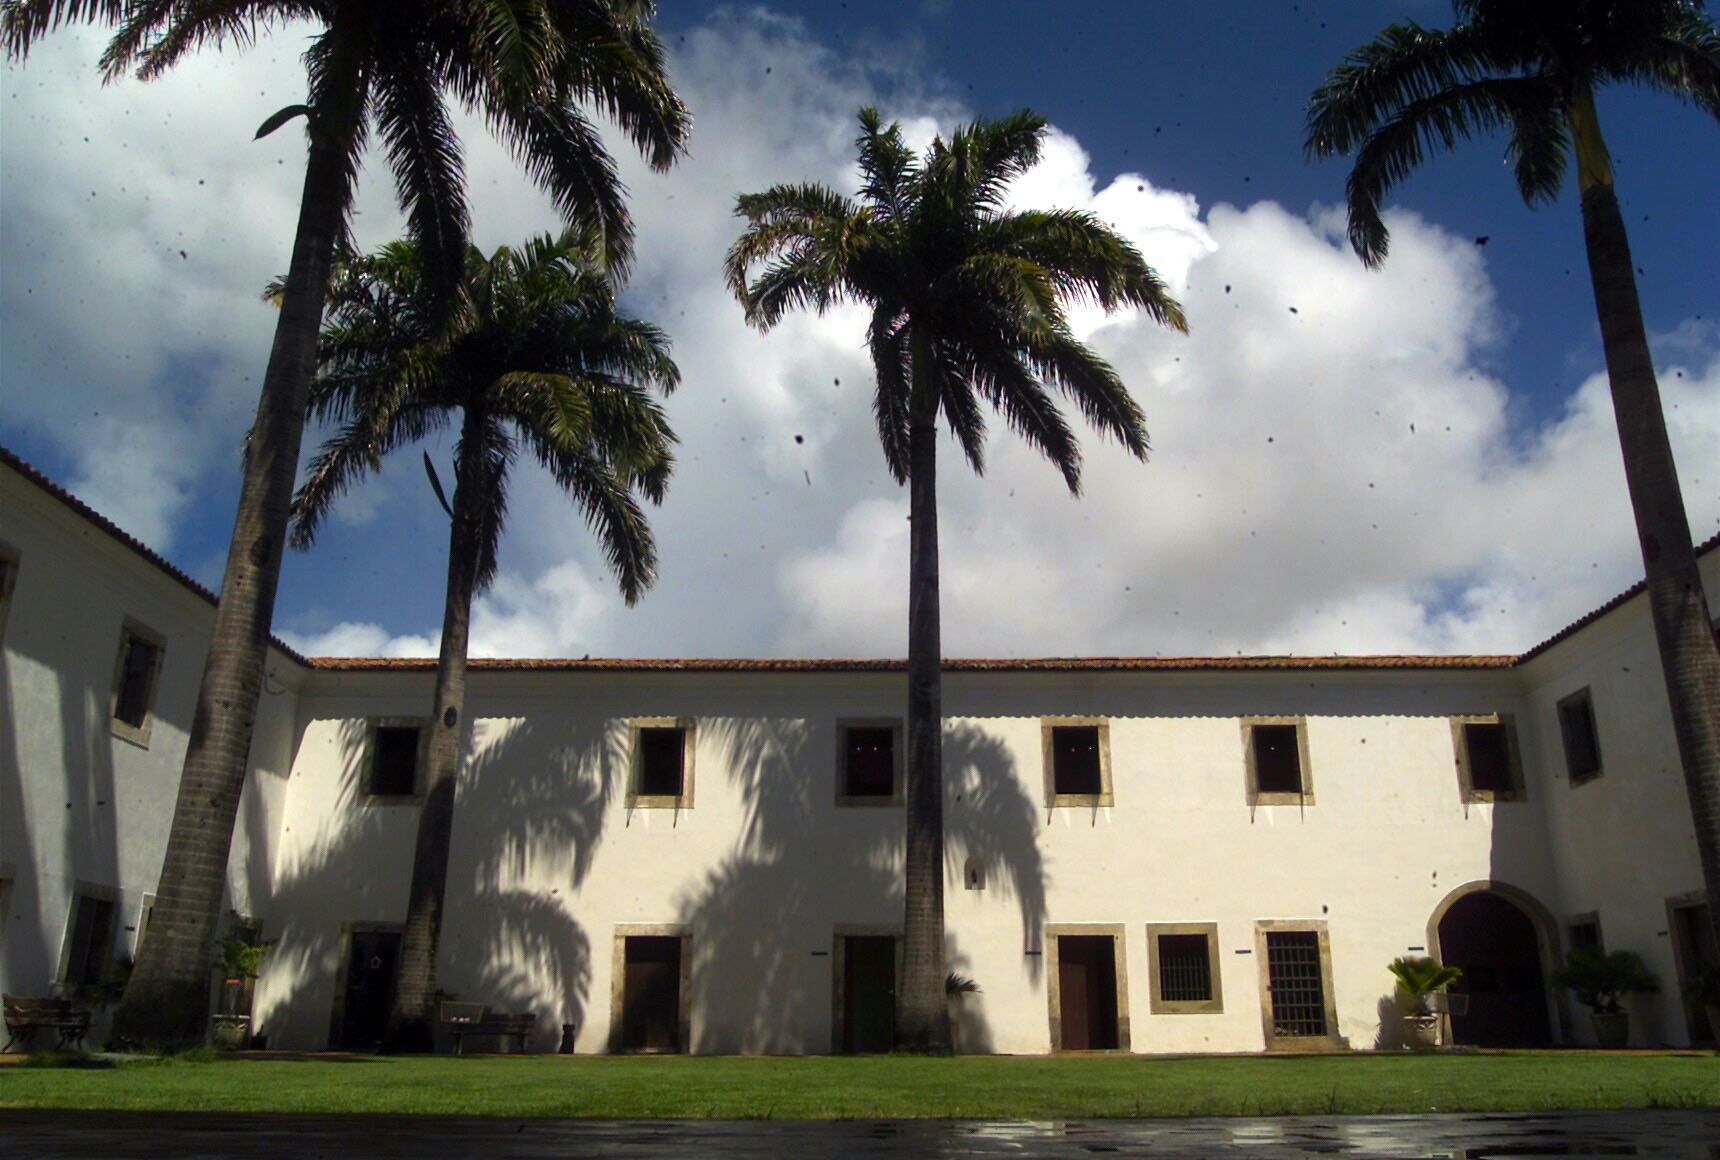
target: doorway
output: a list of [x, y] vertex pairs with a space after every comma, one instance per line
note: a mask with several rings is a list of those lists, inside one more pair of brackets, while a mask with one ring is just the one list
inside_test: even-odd
[[[1720, 965], [1720, 947], [1707, 906], [1700, 894], [1670, 901], [1668, 907], [1676, 961], [1681, 988], [1701, 970]], [[1684, 1005], [1690, 1044], [1720, 1042], [1720, 1029], [1711, 1024], [1708, 1010], [1702, 1002], [1686, 998]]]
[[686, 1050], [681, 1035], [682, 938], [677, 935], [632, 935], [624, 938], [621, 1025], [619, 1045], [621, 1050], [672, 1053]]
[[335, 1043], [337, 1049], [351, 1051], [375, 1051], [381, 1044], [386, 1032], [394, 995], [401, 937], [400, 932], [391, 930], [356, 929], [350, 931], [347, 967], [340, 1018]]
[[896, 989], [897, 980], [896, 939], [893, 935], [841, 935], [841, 956], [840, 1049], [845, 1053], [880, 1053], [890, 1051], [894, 1045]]
[[1463, 977], [1449, 988], [1452, 994], [1467, 996], [1467, 1005], [1454, 1003], [1451, 1016], [1451, 1041], [1456, 1044], [1487, 1047], [1544, 1047], [1552, 1044], [1539, 941], [1534, 923], [1526, 912], [1498, 891], [1484, 888], [1458, 897], [1439, 920], [1437, 930], [1440, 961], [1463, 971]]
[[1056, 942], [1058, 960], [1057, 979], [1060, 1021], [1058, 1049], [1067, 1051], [1090, 1050], [1116, 1050], [1121, 1044], [1118, 1011], [1117, 969], [1114, 936], [1103, 935], [1057, 935]]

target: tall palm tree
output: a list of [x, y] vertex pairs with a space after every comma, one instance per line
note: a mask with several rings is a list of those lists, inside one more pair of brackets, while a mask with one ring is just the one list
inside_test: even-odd
[[655, 168], [667, 169], [685, 143], [690, 118], [668, 83], [646, 0], [209, 0], [0, 0], [0, 34], [10, 58], [23, 59], [36, 39], [65, 22], [90, 21], [118, 27], [101, 60], [105, 77], [161, 75], [198, 47], [246, 47], [262, 32], [299, 20], [315, 27], [306, 53], [308, 102], [284, 108], [264, 122], [259, 137], [300, 115], [307, 119], [307, 164], [293, 249], [257, 415], [246, 442], [234, 529], [150, 928], [114, 1024], [116, 1037], [165, 1043], [201, 1040], [208, 1015], [207, 988], [236, 812], [246, 773], [325, 294], [337, 239], [346, 232], [359, 166], [373, 127], [383, 143], [409, 230], [439, 298], [450, 299], [461, 274], [468, 220], [459, 143], [451, 124], [448, 98], [482, 115], [569, 221], [601, 230], [611, 267], [624, 271], [631, 249], [631, 224], [611, 157], [581, 106], [594, 106], [618, 123]]
[[320, 368], [311, 389], [310, 414], [341, 425], [312, 463], [294, 502], [293, 545], [306, 548], [336, 499], [394, 449], [459, 420], [444, 620], [428, 741], [425, 784], [389, 1039], [391, 1049], [427, 1050], [461, 740], [471, 602], [491, 581], [505, 516], [509, 468], [522, 447], [529, 450], [577, 504], [601, 541], [627, 603], [632, 604], [655, 577], [655, 548], [637, 496], [660, 503], [671, 467], [673, 435], [649, 388], [671, 392], [679, 377], [660, 329], [616, 313], [613, 287], [602, 271], [601, 238], [571, 232], [535, 238], [517, 251], [503, 246], [488, 258], [469, 248], [466, 273], [451, 315], [446, 320], [421, 251], [401, 241], [344, 267], [331, 290]]
[[895, 124], [884, 129], [876, 110], [865, 108], [857, 145], [863, 186], [857, 202], [818, 184], [782, 185], [737, 199], [737, 213], [749, 223], [726, 257], [727, 278], [752, 325], [767, 331], [792, 309], [854, 301], [870, 306], [869, 346], [877, 380], [873, 409], [888, 470], [911, 494], [904, 962], [896, 1033], [903, 1046], [927, 1051], [949, 1048], [944, 963], [940, 632], [936, 482], [937, 422], [944, 416], [975, 472], [983, 471], [984, 401], [1059, 469], [1072, 493], [1079, 494], [1081, 455], [1051, 391], [1071, 399], [1089, 422], [1141, 459], [1148, 452], [1142, 414], [1112, 368], [1072, 336], [1063, 310], [1066, 298], [1094, 302], [1106, 309], [1133, 307], [1176, 329], [1185, 329], [1180, 307], [1134, 247], [1085, 211], [1008, 211], [1008, 184], [1037, 161], [1047, 122], [1029, 110], [959, 128], [916, 160]]
[[1449, 149], [1481, 131], [1503, 130], [1519, 191], [1531, 206], [1556, 199], [1573, 157], [1589, 265], [1631, 503], [1639, 537], [1653, 621], [1695, 828], [1711, 917], [1720, 930], [1720, 660], [1668, 439], [1612, 171], [1596, 108], [1595, 89], [1620, 82], [1659, 89], [1720, 119], [1720, 36], [1697, 0], [1453, 0], [1459, 23], [1442, 32], [1407, 23], [1393, 24], [1334, 68], [1310, 99], [1306, 148], [1315, 157], [1355, 153], [1347, 186], [1350, 241], [1370, 267], [1385, 259], [1388, 237], [1381, 216], [1381, 199], [1435, 148]]

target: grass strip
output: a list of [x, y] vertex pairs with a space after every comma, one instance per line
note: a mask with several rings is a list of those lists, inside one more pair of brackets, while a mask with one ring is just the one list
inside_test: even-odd
[[107, 1068], [0, 1067], [0, 1107], [301, 1113], [430, 1114], [523, 1117], [794, 1119], [948, 1118], [1057, 1120], [1094, 1118], [1414, 1113], [1714, 1106], [1720, 1103], [1720, 1058], [1697, 1053], [1503, 1052], [1459, 1055], [1370, 1054], [1299, 1057], [602, 1057], [580, 1056], [233, 1058], [138, 1060]]

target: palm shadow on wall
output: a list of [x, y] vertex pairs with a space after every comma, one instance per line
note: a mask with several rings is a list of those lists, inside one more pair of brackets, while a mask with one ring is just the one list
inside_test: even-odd
[[479, 720], [481, 746], [462, 772], [456, 807], [446, 913], [437, 972], [443, 986], [499, 1010], [537, 1013], [539, 1030], [532, 1048], [554, 1047], [561, 1023], [585, 1027], [592, 973], [592, 940], [579, 916], [579, 894], [601, 845], [603, 825], [625, 769], [626, 730], [608, 722], [598, 726], [544, 714], [531, 719]]
[[[616, 755], [622, 742], [609, 729], [579, 728], [574, 722], [550, 719], [478, 719], [459, 778], [437, 978], [439, 987], [462, 999], [484, 1002], [499, 1011], [537, 1013], [539, 1029], [529, 1047], [537, 1051], [553, 1046], [561, 1023], [583, 1024], [591, 977], [591, 940], [576, 916], [577, 894], [600, 844], [603, 816], [615, 792]], [[343, 764], [340, 795], [320, 816], [326, 829], [276, 882], [274, 912], [282, 918], [264, 934], [277, 942], [270, 956], [271, 1008], [293, 1012], [302, 1038], [346, 985], [341, 970], [343, 924], [400, 922], [396, 908], [379, 903], [361, 913], [329, 914], [329, 899], [365, 899], [379, 878], [402, 884], [410, 876], [410, 842], [400, 865], [378, 865], [376, 854], [386, 824], [383, 811], [363, 805], [362, 779], [369, 731], [366, 719], [343, 721], [338, 742]], [[321, 997], [308, 993], [313, 988], [333, 979], [333, 994]]]
[[[727, 776], [742, 794], [746, 818], [731, 853], [682, 894], [677, 916], [692, 934], [687, 990], [695, 1039], [691, 1049], [703, 1052], [791, 1053], [822, 1050], [833, 1044], [813, 1031], [833, 1022], [833, 924], [899, 929], [902, 918], [902, 809], [835, 807], [835, 735], [793, 718], [722, 718], [700, 722], [701, 744], [720, 750]], [[1024, 794], [1008, 748], [970, 724], [944, 729], [947, 888], [960, 890], [960, 870], [971, 853], [986, 862], [989, 881], [1015, 900], [1021, 916], [1023, 947], [1036, 946], [1045, 911], [1045, 870], [1037, 844], [1034, 807]], [[961, 1008], [963, 1049], [983, 1052], [992, 1046], [980, 1005], [971, 995]], [[949, 968], [961, 972], [969, 960], [951, 940], [946, 943]]]

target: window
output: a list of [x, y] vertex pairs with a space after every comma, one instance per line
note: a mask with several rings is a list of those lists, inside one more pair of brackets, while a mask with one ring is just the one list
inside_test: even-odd
[[71, 986], [93, 986], [100, 983], [112, 951], [117, 903], [113, 900], [80, 893], [74, 897], [69, 921], [61, 981]]
[[1249, 805], [1308, 805], [1314, 802], [1308, 759], [1305, 719], [1299, 717], [1247, 717], [1242, 722]]
[[1557, 710], [1568, 774], [1573, 785], [1581, 784], [1600, 776], [1602, 769], [1598, 735], [1590, 691], [1586, 687], [1558, 701]]
[[419, 776], [424, 738], [423, 723], [416, 719], [381, 719], [371, 723], [370, 756], [364, 792], [372, 798], [411, 798], [419, 792]]
[[1147, 925], [1147, 939], [1151, 987], [1149, 1008], [1154, 1014], [1217, 1013], [1223, 1010], [1221, 987], [1216, 967], [1218, 960], [1217, 923], [1165, 923]]
[[631, 760], [629, 806], [639, 808], [691, 808], [693, 804], [693, 758], [695, 733], [693, 720], [689, 718], [638, 718], [630, 722], [632, 756]]
[[1107, 719], [1050, 717], [1042, 719], [1042, 746], [1047, 804], [1053, 807], [1076, 806], [1109, 806], [1113, 804], [1109, 751], [1109, 724]]
[[151, 731], [153, 703], [165, 645], [159, 634], [128, 619], [122, 629], [112, 697], [111, 728], [115, 735], [144, 746], [148, 745]]
[[678, 925], [623, 924], [616, 926], [612, 964], [610, 1050], [667, 1053], [685, 1052], [691, 1049], [689, 1008], [687, 992], [690, 936], [686, 928]]
[[0, 542], [0, 640], [4, 639], [5, 626], [12, 592], [15, 585], [18, 568], [18, 553], [14, 548], [4, 542]]
[[1567, 934], [1570, 950], [1592, 947], [1598, 949], [1604, 947], [1597, 912], [1590, 912], [1584, 914], [1572, 916], [1567, 920]]
[[1328, 930], [1324, 921], [1274, 920], [1256, 923], [1256, 952], [1261, 971], [1263, 1024], [1266, 1046], [1272, 1050], [1323, 1049], [1348, 1046], [1338, 1031], [1332, 980]]
[[838, 722], [838, 780], [836, 800], [838, 806], [899, 805], [903, 799], [901, 724], [895, 720], [857, 720]]
[[1464, 802], [1480, 802], [1521, 800], [1523, 796], [1521, 768], [1512, 721], [1507, 715], [1455, 716], [1451, 723], [1461, 795]]

